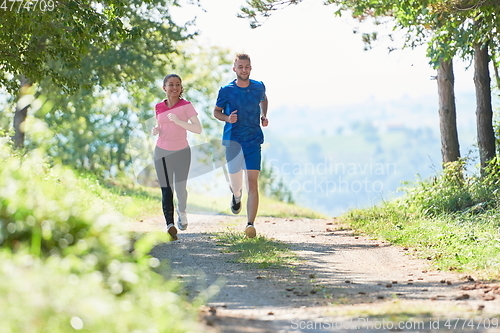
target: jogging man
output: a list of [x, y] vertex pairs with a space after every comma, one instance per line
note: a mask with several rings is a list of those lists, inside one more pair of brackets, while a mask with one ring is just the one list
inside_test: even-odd
[[247, 206], [247, 215], [248, 221], [245, 231], [247, 238], [253, 238], [257, 235], [254, 225], [259, 203], [258, 182], [259, 173], [261, 168], [261, 148], [264, 138], [261, 126], [266, 127], [268, 123], [267, 115], [268, 103], [265, 86], [262, 82], [250, 79], [250, 74], [252, 69], [250, 57], [246, 54], [238, 54], [235, 59], [233, 69], [236, 75], [236, 79], [220, 89], [214, 110], [214, 117], [225, 122], [222, 140], [222, 144], [226, 147], [226, 159], [228, 164], [230, 183], [232, 193], [231, 210], [235, 215], [241, 211], [242, 188], [243, 171], [245, 171], [248, 191]]

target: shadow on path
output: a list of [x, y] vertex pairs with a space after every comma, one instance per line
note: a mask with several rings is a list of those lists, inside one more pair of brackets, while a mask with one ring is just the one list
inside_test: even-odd
[[[450, 331], [437, 317], [438, 327], [431, 328], [433, 316], [446, 317], [448, 309], [463, 305], [465, 301], [470, 302], [468, 311], [473, 311], [480, 299], [467, 298], [459, 299], [465, 294], [460, 288], [470, 283], [452, 274], [427, 270], [421, 261], [408, 258], [401, 250], [378, 241], [355, 237], [350, 231], [325, 232], [324, 222], [316, 221], [304, 226], [295, 221], [280, 219], [270, 219], [278, 222], [259, 225], [258, 231], [266, 236], [286, 243], [299, 256], [300, 262], [290, 268], [272, 269], [258, 269], [234, 261], [235, 253], [226, 253], [206, 230], [220, 231], [222, 226], [226, 229], [230, 217], [218, 216], [214, 218], [218, 227], [212, 221], [190, 225], [189, 231], [180, 233], [178, 241], [159, 245], [153, 249], [152, 255], [169, 263], [167, 277], [182, 279], [186, 294], [190, 299], [210, 296], [204, 320], [223, 332], [351, 332], [355, 329], [361, 332], [393, 332], [395, 327], [389, 329], [373, 328], [376, 322], [386, 320], [375, 313], [359, 319], [346, 314], [349, 307], [366, 306], [373, 308], [396, 305], [392, 312], [392, 318], [406, 318], [426, 325], [415, 330], [415, 326], [396, 330], [425, 332]], [[469, 325], [470, 330], [459, 330], [465, 332], [491, 332], [500, 331]], [[406, 308], [404, 304], [415, 304], [421, 307], [415, 318], [415, 309]], [[353, 318], [359, 320], [353, 324]], [[435, 309], [443, 309], [441, 313]]]

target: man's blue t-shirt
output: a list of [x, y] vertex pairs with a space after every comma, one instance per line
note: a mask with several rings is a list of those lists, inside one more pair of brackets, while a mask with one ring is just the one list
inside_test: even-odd
[[238, 119], [236, 123], [230, 123], [226, 122], [224, 128], [223, 137], [222, 139], [225, 146], [231, 141], [235, 141], [244, 147], [256, 146], [262, 144], [264, 140], [263, 133], [260, 124], [260, 102], [266, 99], [265, 94], [265, 87], [262, 82], [250, 79], [249, 87], [244, 88], [236, 86], [236, 79], [219, 90], [216, 106], [223, 109], [224, 114], [230, 115], [232, 111], [237, 110]]

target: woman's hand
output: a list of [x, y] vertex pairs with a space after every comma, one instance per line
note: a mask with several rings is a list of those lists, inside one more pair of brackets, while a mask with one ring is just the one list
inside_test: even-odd
[[175, 114], [171, 113], [166, 116], [170, 119], [168, 120], [170, 120], [176, 124], [178, 124], [179, 120], [180, 121], [179, 119]]
[[154, 127], [151, 129], [151, 134], [154, 135], [158, 135], [159, 133], [159, 127], [158, 125]]

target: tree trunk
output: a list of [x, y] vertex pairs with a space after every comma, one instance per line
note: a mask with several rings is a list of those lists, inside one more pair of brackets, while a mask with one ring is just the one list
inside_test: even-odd
[[439, 115], [441, 139], [441, 146], [442, 160], [443, 164], [448, 162], [457, 161], [460, 157], [459, 142], [456, 121], [456, 111], [454, 89], [454, 76], [452, 60], [441, 60], [437, 72], [437, 77], [439, 100]]
[[487, 162], [495, 156], [495, 138], [493, 126], [493, 117], [491, 97], [491, 85], [489, 70], [489, 65], [488, 44], [481, 45], [477, 44], [474, 47], [474, 80], [476, 96], [476, 114], [477, 136], [477, 140], [479, 151], [481, 170], [481, 175], [484, 176], [484, 170]]
[[494, 70], [496, 85], [497, 90], [499, 90], [500, 88], [500, 75], [498, 67], [497, 59], [495, 55], [493, 54], [493, 50], [491, 50], [492, 56], [493, 57], [491, 57], [493, 61], [492, 60]]
[[28, 91], [31, 86], [32, 86], [32, 82], [23, 75], [21, 75], [20, 82], [20, 92], [19, 99], [17, 103], [13, 121], [14, 133], [12, 139], [14, 148], [18, 149], [24, 147], [24, 143], [25, 135], [22, 125], [26, 119], [28, 110], [30, 103], [27, 103], [23, 97], [29, 94]]

